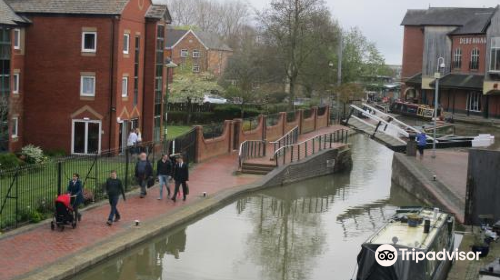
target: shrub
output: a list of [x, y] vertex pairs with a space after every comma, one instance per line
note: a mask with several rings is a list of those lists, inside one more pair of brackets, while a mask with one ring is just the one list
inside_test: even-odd
[[65, 157], [67, 154], [65, 150], [61, 149], [54, 149], [56, 150], [45, 151], [45, 155], [48, 157]]
[[21, 156], [23, 157], [25, 162], [29, 164], [39, 164], [44, 162], [48, 159], [47, 158], [44, 154], [42, 149], [39, 147], [30, 144], [22, 148], [21, 152]]
[[85, 188], [83, 191], [84, 202], [84, 205], [87, 205], [93, 202], [94, 202], [95, 197], [93, 192], [90, 190]]
[[37, 211], [38, 210], [34, 210], [30, 212], [29, 217], [29, 222], [32, 223], [37, 223], [45, 219], [45, 215], [44, 214]]
[[18, 167], [20, 165], [20, 161], [16, 155], [12, 153], [0, 153], [0, 169], [4, 170], [11, 169]]

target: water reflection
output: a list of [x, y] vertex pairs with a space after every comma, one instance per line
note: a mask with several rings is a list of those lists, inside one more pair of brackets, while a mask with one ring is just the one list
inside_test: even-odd
[[108, 279], [277, 279], [283, 280], [350, 279], [361, 243], [390, 217], [398, 206], [419, 204], [400, 188], [391, 184], [391, 172], [392, 152], [363, 136], [353, 137], [353, 156], [354, 166], [350, 172], [333, 176], [327, 176], [283, 187], [265, 190], [240, 199], [224, 208], [166, 236], [157, 239], [122, 256], [109, 261], [78, 278], [87, 280]]

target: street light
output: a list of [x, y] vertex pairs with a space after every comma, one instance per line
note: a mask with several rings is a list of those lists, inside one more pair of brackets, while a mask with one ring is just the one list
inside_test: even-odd
[[165, 60], [166, 76], [166, 90], [164, 100], [164, 109], [163, 111], [165, 115], [165, 119], [164, 124], [165, 122], [164, 129], [164, 141], [168, 140], [167, 139], [167, 135], [168, 131], [167, 127], [168, 115], [167, 111], [168, 107], [169, 87], [169, 69], [177, 67], [178, 65], [173, 62], [170, 58], [166, 58]]
[[437, 122], [438, 106], [438, 102], [439, 80], [441, 77], [441, 70], [445, 68], [446, 67], [445, 63], [445, 59], [443, 57], [439, 57], [437, 61], [436, 72], [434, 76], [435, 80], [435, 86], [434, 107], [434, 117], [433, 138], [433, 147], [432, 158], [436, 158], [436, 130]]

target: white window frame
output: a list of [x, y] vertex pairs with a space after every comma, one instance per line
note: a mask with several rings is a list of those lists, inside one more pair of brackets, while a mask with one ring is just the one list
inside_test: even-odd
[[[11, 131], [11, 137], [13, 138], [17, 138], [19, 130], [18, 129], [19, 121], [18, 117], [13, 117], [12, 119], [11, 126], [12, 124]], [[15, 134], [14, 132], [15, 129]]]
[[[466, 103], [466, 107], [465, 109], [471, 112], [481, 112], [481, 108], [482, 109], [480, 105], [482, 101], [482, 93], [480, 92], [470, 92], [467, 97]], [[475, 105], [473, 109], [473, 101], [476, 101], [474, 105]]]
[[[453, 69], [461, 69], [462, 67], [462, 49], [460, 48], [456, 48], [453, 53], [453, 61], [452, 66], [453, 64]], [[457, 68], [457, 64], [459, 64], [458, 66]]]
[[122, 97], [128, 97], [128, 90], [129, 80], [128, 76], [124, 76], [123, 78], [122, 76], [122, 94], [121, 92]]
[[[81, 51], [87, 53], [96, 53], [97, 49], [97, 32], [93, 31], [83, 31], [82, 34]], [[94, 35], [94, 48], [92, 49], [86, 49], [85, 46], [85, 36], [88, 35]]]
[[189, 57], [189, 50], [187, 49], [181, 49], [180, 54], [181, 57]]
[[192, 70], [194, 73], [199, 73], [200, 71], [200, 66], [198, 65], [193, 65]]
[[130, 34], [126, 33], [125, 32], [123, 40], [124, 38], [123, 54], [129, 54], [130, 48]]
[[[91, 97], [95, 97], [96, 93], [96, 79], [95, 75], [81, 75], [80, 84], [80, 95], [82, 96]], [[85, 78], [89, 78], [93, 79], [93, 86], [94, 92], [92, 93], [84, 93], [83, 91], [84, 79], [87, 79]]]
[[[497, 73], [500, 72], [500, 68], [498, 69], [492, 69], [492, 63], [495, 59], [496, 62], [496, 56], [500, 55], [500, 37], [492, 37], [491, 40], [491, 44], [490, 46], [491, 48], [489, 52], [490, 56], [490, 62], [488, 66], [489, 70], [489, 72], [493, 72]], [[495, 57], [493, 57], [493, 50], [497, 50], [495, 52]]]
[[14, 73], [13, 76], [13, 82], [12, 93], [15, 94], [19, 94], [20, 78], [20, 73]]
[[[479, 48], [474, 48], [471, 52], [471, 65], [470, 70], [479, 70], [480, 52]], [[477, 68], [472, 68], [472, 67], [475, 62], [477, 66]]]
[[13, 45], [14, 49], [19, 50], [21, 49], [21, 30], [19, 28], [15, 28], [14, 30], [13, 28], [14, 40]]
[[194, 58], [199, 58], [201, 55], [200, 51], [196, 49], [194, 51], [193, 49], [192, 56]]
[[[102, 134], [102, 122], [99, 120], [93, 120], [77, 119], [73, 119], [72, 122], [71, 146], [71, 153], [77, 155], [84, 155], [88, 154], [88, 123], [98, 123], [99, 125], [99, 131], [98, 150], [98, 154], [101, 154]], [[85, 153], [75, 153], [74, 151], [74, 147], [75, 127], [75, 123], [77, 122], [82, 122], [86, 123], [85, 126], [85, 143], [84, 147]]]

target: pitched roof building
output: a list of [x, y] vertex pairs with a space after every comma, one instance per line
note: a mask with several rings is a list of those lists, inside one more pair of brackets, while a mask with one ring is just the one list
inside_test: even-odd
[[183, 67], [190, 66], [195, 73], [208, 71], [217, 76], [222, 75], [227, 65], [227, 62], [233, 51], [227, 44], [223, 42], [217, 34], [202, 31], [170, 29], [167, 31], [168, 37], [167, 35], [166, 47], [173, 62]]
[[172, 19], [166, 5], [155, 5], [149, 0], [0, 0], [0, 41], [0, 63], [0, 93], [9, 101], [8, 123], [8, 127], [0, 125], [0, 150], [18, 150], [26, 144], [35, 144], [47, 150], [63, 149], [71, 154], [88, 154], [111, 149], [125, 149], [128, 131], [140, 126], [144, 141], [161, 140], [164, 113], [162, 103], [165, 92], [164, 81], [166, 77], [164, 67], [166, 30]]
[[[470, 115], [481, 115], [485, 117], [500, 117], [500, 99], [498, 85], [500, 81], [500, 8], [499, 6], [492, 8], [461, 8], [447, 7], [443, 8], [433, 7], [423, 10], [408, 10], [402, 22], [404, 29], [402, 79], [406, 84], [404, 91], [406, 100], [429, 105], [434, 104], [435, 72], [440, 73], [440, 92], [438, 103], [447, 111], [452, 114], [459, 113]], [[441, 67], [443, 60], [445, 67]]]

